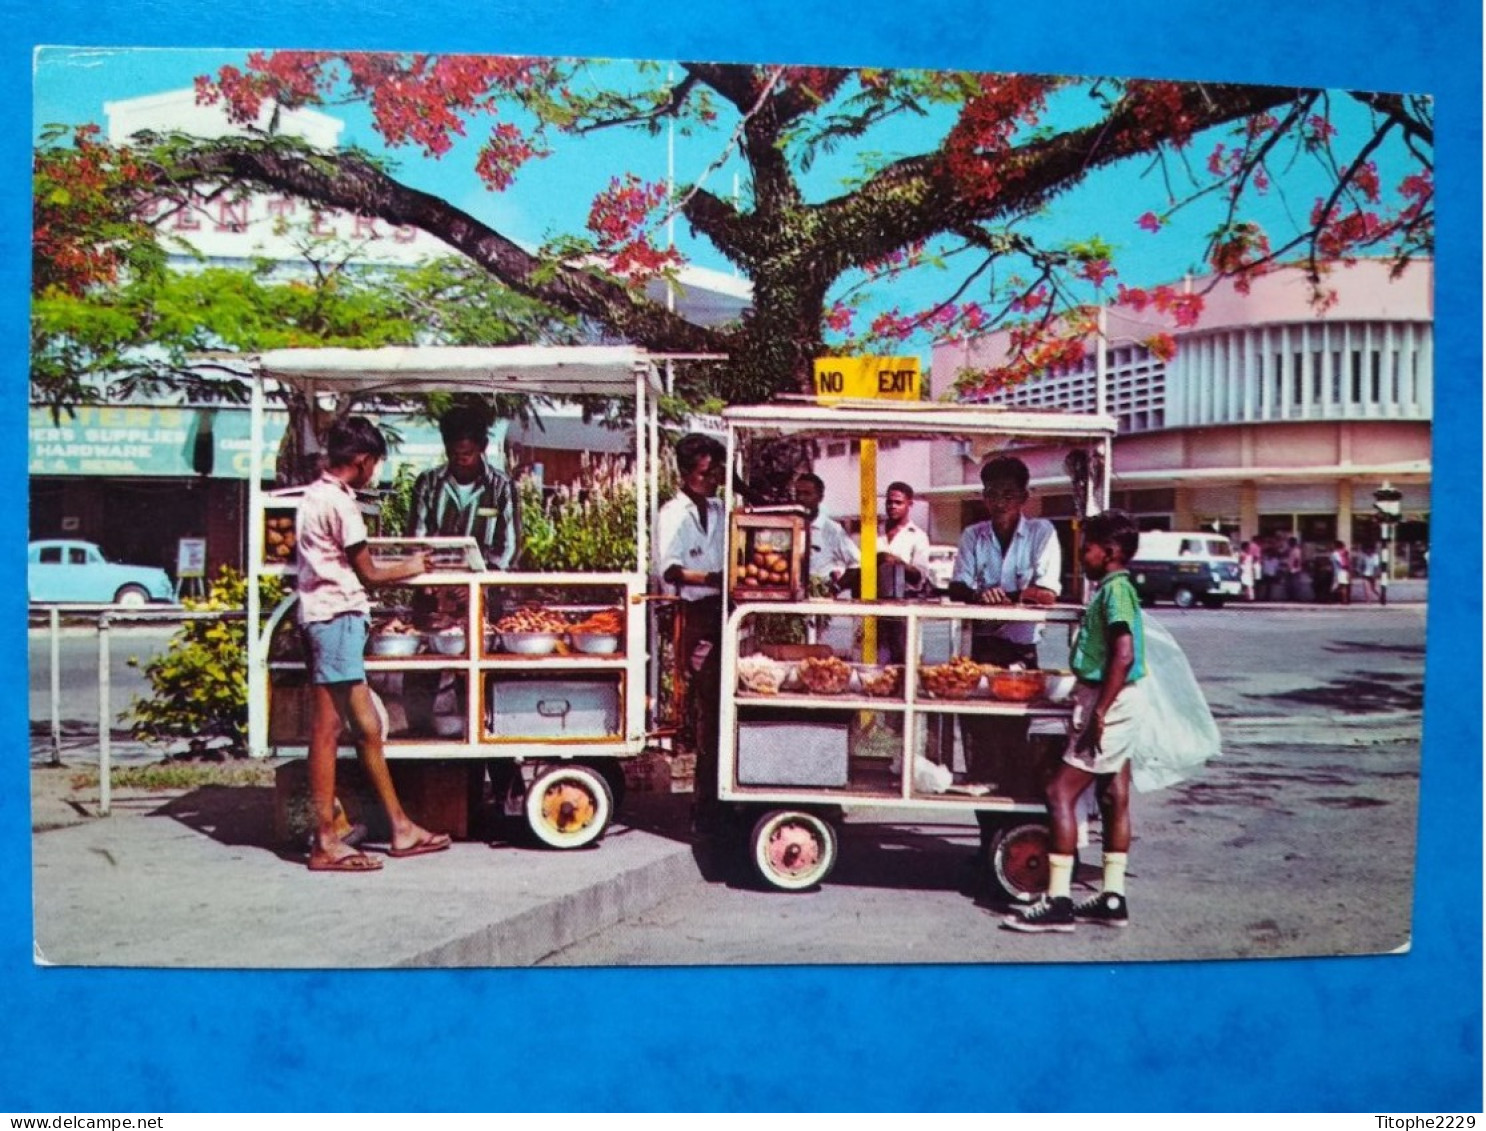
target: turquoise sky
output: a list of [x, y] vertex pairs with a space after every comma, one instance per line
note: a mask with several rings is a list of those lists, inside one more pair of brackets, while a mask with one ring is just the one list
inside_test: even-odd
[[[553, 155], [526, 165], [512, 188], [501, 194], [489, 191], [473, 176], [474, 137], [437, 161], [406, 148], [389, 152], [400, 178], [450, 200], [519, 242], [533, 246], [557, 234], [582, 230], [591, 198], [615, 175], [628, 171], [657, 182], [666, 176], [666, 140], [633, 130], [606, 130], [577, 139], [557, 136]], [[1099, 173], [1059, 199], [1027, 229], [1046, 244], [1059, 245], [1097, 235], [1115, 247], [1119, 281], [1145, 286], [1201, 272], [1205, 238], [1221, 216], [1218, 200], [1187, 211], [1158, 235], [1139, 230], [1135, 221], [1145, 210], [1162, 208], [1167, 192], [1160, 173], [1148, 162], [1133, 162]], [[244, 59], [243, 50], [52, 48], [37, 52], [32, 123], [103, 121], [103, 103], [190, 85], [196, 76]], [[862, 149], [890, 156], [920, 151], [936, 143], [952, 121], [948, 112], [925, 118], [901, 118], [869, 135], [860, 146], [820, 158], [805, 180], [806, 191], [821, 199], [841, 191], [841, 179], [859, 172]], [[1297, 162], [1276, 172], [1275, 188], [1247, 210], [1276, 240], [1303, 219], [1325, 186], [1311, 163]], [[707, 188], [724, 195], [747, 187], [744, 165], [733, 157], [712, 171], [732, 129], [732, 120], [724, 113], [718, 130], [675, 140], [677, 181], [684, 185], [705, 174]], [[943, 299], [953, 290], [958, 274], [926, 268], [890, 284], [877, 284], [859, 325], [882, 309], [918, 310]], [[387, 153], [362, 104], [325, 108], [345, 122], [344, 141]], [[731, 272], [734, 268], [704, 240], [693, 239], [683, 219], [675, 224], [677, 245], [692, 263]], [[1378, 153], [1383, 184], [1392, 186], [1410, 168], [1401, 146]], [[1340, 93], [1333, 101], [1343, 138], [1367, 126], [1363, 114]], [[1082, 108], [1079, 97], [1069, 95], [1049, 113], [1046, 125], [1067, 125]], [[1187, 158], [1200, 169], [1219, 134], [1195, 138]], [[619, 64], [596, 64], [588, 74], [594, 81], [613, 79]], [[927, 358], [928, 339], [921, 334], [909, 347]]]

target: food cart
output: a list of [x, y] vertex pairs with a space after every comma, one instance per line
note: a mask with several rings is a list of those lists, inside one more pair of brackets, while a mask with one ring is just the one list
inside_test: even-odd
[[[974, 811], [992, 814], [991, 872], [1008, 894], [1025, 899], [1045, 888], [1048, 835], [1041, 789], [1046, 760], [1060, 752], [1073, 706], [1065, 657], [1084, 597], [1070, 538], [1065, 546], [1063, 597], [1051, 607], [971, 606], [936, 596], [928, 600], [877, 599], [874, 578], [877, 443], [935, 439], [957, 466], [934, 473], [926, 460], [922, 477], [964, 483], [960, 462], [1011, 453], [1033, 462], [1036, 493], [1071, 497], [1070, 520], [1103, 510], [1108, 500], [1113, 418], [923, 403], [848, 402], [737, 407], [724, 410], [730, 468], [741, 474], [748, 446], [780, 436], [829, 443], [850, 440], [862, 454], [863, 575], [859, 595], [830, 599], [805, 593], [799, 519], [769, 507], [754, 515], [728, 490], [730, 583], [725, 594], [718, 796], [745, 819], [750, 862], [765, 883], [789, 891], [819, 885], [837, 860], [837, 823], [849, 812], [897, 824]], [[1028, 763], [993, 788], [955, 782], [953, 754], [959, 719], [968, 716], [1021, 717], [1029, 721]], [[1043, 623], [1042, 672], [987, 670], [969, 660], [969, 630], [975, 621]], [[878, 664], [878, 642], [889, 637], [900, 643], [901, 663]]]
[[[374, 557], [387, 558], [419, 548], [429, 554], [433, 570], [396, 586], [373, 590], [373, 631], [367, 659], [368, 682], [385, 706], [388, 759], [469, 760], [469, 772], [482, 773], [487, 762], [499, 770], [507, 814], [521, 813], [539, 841], [561, 849], [595, 842], [609, 825], [624, 778], [622, 762], [645, 751], [653, 675], [647, 649], [649, 531], [655, 507], [657, 427], [655, 408], [664, 361], [628, 347], [366, 349], [290, 349], [265, 352], [258, 360], [252, 387], [252, 468], [248, 536], [248, 666], [249, 744], [253, 755], [303, 756], [307, 751], [306, 673], [294, 637], [294, 592], [262, 616], [258, 580], [275, 574], [292, 578], [294, 517], [301, 489], [264, 490], [264, 415], [270, 395], [303, 397], [305, 405], [323, 408], [355, 396], [359, 412], [373, 413], [390, 398], [430, 392], [519, 393], [545, 397], [592, 396], [632, 400], [637, 498], [633, 565], [617, 572], [549, 573], [487, 570], [473, 539], [370, 537]], [[409, 594], [418, 594], [426, 611], [421, 618], [409, 609]], [[413, 699], [422, 698], [420, 718], [413, 718]]]

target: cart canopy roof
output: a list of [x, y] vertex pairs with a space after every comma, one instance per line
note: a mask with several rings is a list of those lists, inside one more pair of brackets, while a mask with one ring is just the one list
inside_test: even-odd
[[259, 355], [256, 368], [265, 377], [290, 385], [310, 395], [343, 391], [363, 393], [411, 393], [426, 392], [525, 393], [552, 396], [593, 395], [618, 398], [635, 396], [639, 378], [654, 392], [660, 389], [655, 363], [662, 359], [631, 346], [603, 347], [384, 347], [371, 349], [317, 348], [270, 350]]
[[1003, 438], [1082, 441], [1112, 437], [1119, 428], [1116, 420], [1108, 415], [1008, 410], [999, 406], [883, 401], [846, 401], [833, 404], [791, 403], [726, 407], [722, 415], [730, 430], [743, 430], [778, 434], [879, 436], [937, 438], [995, 435]]

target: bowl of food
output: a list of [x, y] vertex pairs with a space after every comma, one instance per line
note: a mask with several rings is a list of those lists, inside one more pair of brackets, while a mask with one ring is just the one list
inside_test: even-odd
[[958, 656], [946, 663], [937, 665], [925, 665], [920, 668], [920, 680], [923, 691], [934, 698], [959, 700], [970, 698], [982, 681], [983, 675], [980, 666], [965, 656]]
[[879, 665], [859, 664], [854, 666], [856, 684], [864, 695], [871, 697], [901, 697], [903, 685], [903, 668], [898, 665]]
[[624, 631], [624, 619], [621, 610], [612, 608], [604, 608], [592, 613], [582, 620], [567, 626], [568, 637], [573, 649], [580, 653], [595, 655], [609, 655], [619, 651]]
[[1043, 694], [1049, 701], [1057, 703], [1065, 702], [1072, 696], [1077, 684], [1077, 677], [1070, 671], [1053, 669], [1043, 671], [1044, 688]]
[[447, 628], [442, 630], [428, 633], [426, 638], [432, 651], [444, 655], [454, 656], [466, 654], [466, 634], [464, 628]]
[[534, 655], [543, 655], [552, 653], [556, 648], [560, 637], [558, 633], [526, 632], [508, 632], [500, 632], [501, 650], [511, 653]]
[[1028, 702], [1043, 695], [1045, 683], [1043, 675], [1040, 671], [1011, 668], [1001, 668], [989, 665], [984, 669], [991, 696], [997, 700], [1015, 702]]
[[846, 691], [852, 677], [852, 670], [849, 664], [835, 657], [808, 657], [799, 662], [796, 672], [796, 677], [807, 693], [819, 695], [839, 695]]
[[573, 631], [569, 635], [570, 644], [576, 652], [595, 655], [606, 655], [616, 653], [619, 649], [621, 637], [617, 634]]
[[738, 658], [736, 666], [740, 691], [752, 694], [773, 695], [778, 693], [789, 672], [789, 666], [762, 655], [751, 655]]
[[499, 633], [501, 651], [532, 655], [546, 655], [557, 649], [559, 639], [568, 631], [568, 623], [559, 613], [532, 606], [522, 608], [499, 619], [493, 628]]
[[419, 652], [422, 645], [422, 636], [414, 626], [398, 617], [374, 627], [369, 642], [370, 653], [376, 656], [399, 657], [412, 656]]

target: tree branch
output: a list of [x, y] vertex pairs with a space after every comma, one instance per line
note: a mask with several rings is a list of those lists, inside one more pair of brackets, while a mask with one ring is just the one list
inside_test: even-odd
[[282, 192], [354, 214], [376, 216], [392, 224], [413, 226], [443, 241], [519, 293], [596, 320], [612, 332], [648, 348], [692, 352], [726, 352], [728, 336], [694, 324], [625, 287], [587, 271], [545, 263], [493, 229], [444, 200], [401, 183], [354, 155], [294, 150], [250, 139], [179, 154], [160, 178], [177, 190], [184, 183], [211, 185], [229, 181]]

